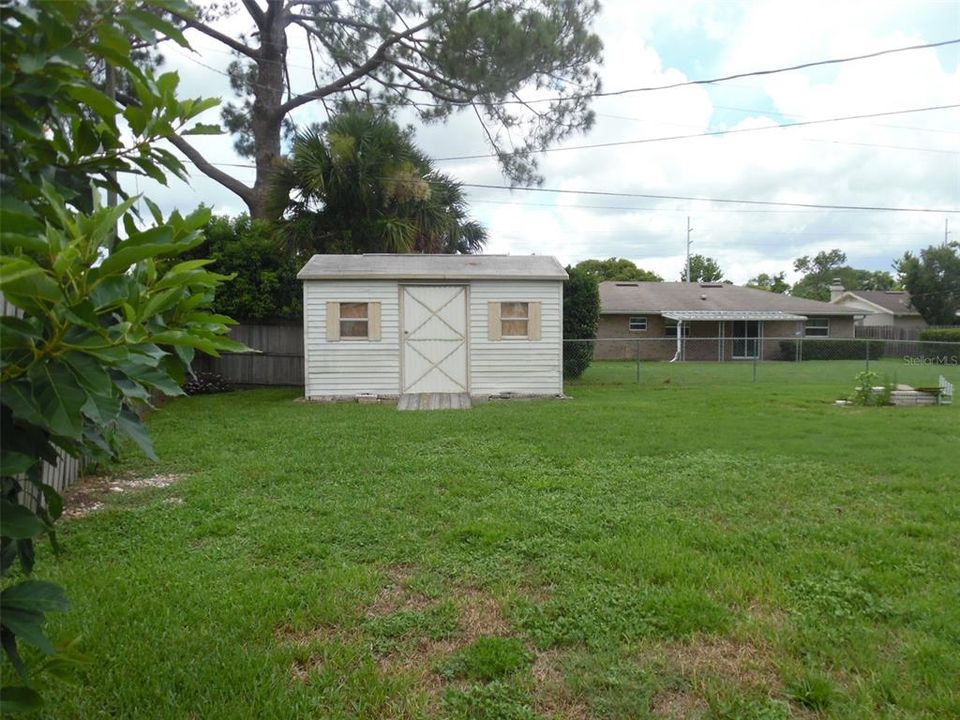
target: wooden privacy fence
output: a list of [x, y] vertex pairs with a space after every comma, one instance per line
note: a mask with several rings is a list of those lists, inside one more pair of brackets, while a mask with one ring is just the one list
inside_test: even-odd
[[[42, 471], [42, 481], [61, 492], [79, 477], [83, 468], [81, 461], [70, 456], [62, 450], [57, 449], [58, 461], [56, 466], [44, 461]], [[9, 316], [22, 317], [23, 312], [11, 304], [0, 293], [0, 308], [3, 316]], [[38, 499], [22, 492], [21, 501], [31, 507], [37, 507]], [[32, 485], [25, 483], [28, 488], [33, 489]]]
[[238, 324], [231, 329], [230, 337], [260, 352], [256, 353], [231, 353], [215, 358], [203, 355], [198, 357], [193, 366], [195, 371], [217, 372], [229, 383], [235, 385], [269, 385], [304, 386], [304, 358], [302, 321], [291, 321], [266, 324]]
[[933, 326], [927, 328], [884, 326], [855, 326], [855, 336], [859, 338], [884, 340], [884, 351], [887, 356], [917, 356], [922, 354], [923, 347], [920, 343], [920, 333], [926, 329], [937, 329], [946, 328], [952, 326]]

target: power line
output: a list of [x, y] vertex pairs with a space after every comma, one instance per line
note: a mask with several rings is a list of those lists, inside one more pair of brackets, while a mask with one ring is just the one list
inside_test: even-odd
[[632, 193], [592, 190], [578, 190], [521, 186], [514, 186], [474, 183], [459, 183], [464, 187], [518, 191], [584, 195], [608, 197], [623, 197], [722, 203], [826, 209], [899, 212], [948, 213], [953, 214], [960, 213], [960, 209], [947, 209], [915, 208], [884, 206], [866, 206], [831, 204], [806, 203], [782, 201], [768, 201], [657, 194], [641, 193]]
[[[765, 76], [815, 67], [824, 66], [874, 58], [896, 53], [941, 47], [960, 43], [960, 38], [939, 42], [892, 48], [865, 54], [810, 62], [784, 67], [744, 72], [715, 78], [692, 80], [662, 85], [631, 88], [613, 91], [584, 93], [575, 93], [570, 97], [585, 98], [597, 98], [623, 96], [629, 94], [659, 91], [691, 86], [714, 84], [749, 77]], [[508, 100], [485, 102], [481, 104], [500, 106], [511, 105], [527, 105], [566, 101], [568, 97], [559, 96], [548, 98], [541, 98], [526, 100]], [[174, 51], [202, 66], [229, 77], [226, 73], [203, 63], [187, 55]], [[439, 103], [417, 103], [425, 107], [437, 107]], [[460, 105], [472, 104], [472, 100], [465, 99]]]
[[[960, 38], [940, 42], [895, 48], [859, 55], [804, 63], [785, 67], [746, 72], [715, 78], [685, 81], [671, 84], [633, 88], [613, 91], [583, 94], [576, 97], [612, 97], [635, 93], [658, 91], [683, 87], [718, 83], [742, 78], [769, 75], [816, 67], [874, 58], [895, 53], [940, 47], [960, 43]], [[565, 99], [560, 97], [522, 101], [505, 101], [495, 104], [528, 104], [559, 101]]]
[[[781, 207], [789, 207], [854, 211], [864, 211], [946, 213], [953, 214], [960, 213], [960, 209], [913, 208], [884, 206], [865, 206], [790, 202], [698, 197], [691, 196], [633, 193], [593, 190], [578, 190], [521, 186], [515, 186], [459, 182], [460, 186], [470, 188], [582, 195], [608, 197], [618, 197], [722, 203], [727, 204], [742, 204]], [[255, 165], [249, 164], [208, 161], [210, 165], [254, 169]], [[182, 161], [195, 165], [189, 158], [181, 158]], [[389, 178], [394, 182], [403, 182], [402, 178]], [[421, 182], [421, 178], [410, 182]]]
[[[927, 152], [949, 154], [960, 154], [958, 151], [939, 148], [933, 148], [877, 143], [870, 143], [820, 138], [801, 137], [800, 139], [806, 142], [826, 142], [838, 144], [904, 150], [920, 152]], [[697, 125], [657, 120], [652, 120], [600, 113], [596, 113], [598, 117], [602, 117], [646, 123], [680, 127], [700, 127]], [[727, 108], [749, 112], [787, 116], [787, 114], [756, 109], [738, 108]], [[913, 128], [902, 126], [895, 126], [872, 123], [867, 124], [874, 127], [896, 127], [901, 129], [922, 130], [922, 128]], [[951, 133], [954, 131], [944, 131], [936, 130], [935, 132]], [[712, 106], [717, 110], [722, 106]], [[792, 117], [804, 117], [795, 115]]]
[[[495, 200], [471, 197], [468, 202], [472, 205], [480, 204], [527, 207], [539, 207], [557, 210], [584, 209], [635, 212], [667, 212], [686, 213], [690, 210], [686, 208], [667, 208], [612, 205], [570, 204], [541, 203], [506, 200]], [[872, 232], [849, 232], [842, 229], [828, 230], [765, 231], [757, 234], [758, 236], [777, 235], [793, 236], [798, 235], [821, 235], [828, 236], [835, 235], [871, 237], [882, 236], [927, 237], [931, 232], [924, 230], [909, 232], [894, 232], [879, 230]], [[734, 209], [697, 209], [697, 214], [708, 212], [725, 213], [770, 214], [799, 214], [807, 212], [817, 215], [821, 214], [814, 210], [756, 210]]]
[[[907, 126], [878, 123], [869, 124], [878, 127], [944, 134], [960, 135], [960, 131], [935, 128], [925, 128], [913, 126]], [[799, 114], [739, 107], [735, 106], [715, 105], [713, 107], [719, 110], [730, 110], [742, 112], [753, 112], [784, 117], [791, 117], [804, 118], [805, 116]]]
[[[882, 112], [795, 122], [763, 127], [730, 129], [691, 134], [639, 139], [553, 148], [543, 148], [530, 151], [537, 154], [578, 150], [625, 146], [715, 136], [775, 130], [787, 128], [846, 121], [958, 108], [960, 104], [952, 104]], [[503, 153], [488, 153], [434, 158], [435, 162], [498, 158], [502, 155], [515, 155], [517, 151]]]
[[[711, 104], [714, 110], [724, 110], [765, 115], [773, 115], [781, 117], [788, 117], [805, 119], [809, 117], [801, 114], [776, 111], [767, 109]], [[915, 126], [907, 126], [884, 123], [868, 123], [869, 126], [875, 127], [954, 135], [960, 135], [960, 130], [951, 130], [936, 128], [926, 128]], [[692, 125], [668, 122], [608, 113], [596, 112], [597, 117], [601, 117], [636, 122], [694, 127]]]

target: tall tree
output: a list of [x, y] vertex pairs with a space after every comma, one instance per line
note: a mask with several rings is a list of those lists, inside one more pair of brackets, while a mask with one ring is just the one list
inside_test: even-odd
[[590, 259], [582, 261], [575, 266], [576, 270], [586, 272], [595, 278], [598, 282], [609, 281], [662, 281], [662, 277], [650, 271], [640, 268], [631, 260], [624, 258], [611, 258], [603, 260], [595, 259]]
[[[236, 150], [256, 163], [255, 183], [249, 186], [210, 160], [202, 149], [179, 137], [172, 142], [204, 173], [241, 197], [255, 219], [269, 216], [267, 196], [273, 170], [281, 154], [281, 138], [293, 111], [311, 102], [330, 104], [349, 99], [387, 108], [410, 107], [424, 122], [443, 121], [460, 108], [471, 110], [506, 175], [515, 183], [539, 181], [535, 153], [575, 132], [588, 129], [594, 120], [588, 102], [601, 86], [597, 69], [603, 45], [589, 29], [600, 7], [596, 0], [382, 0], [242, 0], [239, 6], [231, 2], [222, 13], [208, 12], [203, 16], [175, 13], [185, 25], [216, 41], [237, 56], [228, 71], [238, 101], [224, 107], [223, 120], [236, 139]], [[309, 52], [311, 73], [292, 72], [287, 60], [291, 47], [303, 42]], [[226, 31], [219, 22], [236, 13], [243, 13], [252, 30], [241, 35]], [[293, 76], [310, 81], [310, 89], [295, 92], [289, 79]], [[541, 95], [534, 100], [527, 91]]]
[[950, 243], [937, 246], [931, 246], [920, 251], [919, 257], [908, 251], [895, 265], [903, 285], [910, 294], [912, 305], [921, 315], [926, 322], [932, 325], [951, 325], [958, 324], [957, 312], [960, 311], [960, 251], [960, 243]]
[[795, 296], [821, 300], [829, 300], [829, 286], [834, 278], [837, 270], [846, 262], [846, 254], [839, 249], [833, 249], [829, 251], [820, 251], [815, 257], [802, 256], [794, 260], [793, 269], [797, 272], [804, 273], [803, 277], [792, 286], [791, 293]]
[[824, 301], [830, 298], [830, 286], [836, 280], [847, 290], [889, 290], [895, 288], [897, 284], [891, 273], [884, 271], [873, 271], [853, 268], [845, 264], [847, 259], [846, 254], [839, 249], [833, 249], [829, 251], [822, 251], [812, 258], [804, 255], [794, 261], [794, 270], [805, 274], [791, 289], [791, 295]]
[[477, 222], [468, 219], [466, 201], [459, 184], [434, 170], [428, 158], [414, 145], [410, 134], [382, 113], [355, 109], [339, 114], [322, 126], [310, 128], [295, 139], [290, 157], [281, 164], [271, 193], [271, 209], [282, 217], [280, 230], [295, 250], [306, 255], [315, 252], [351, 253], [374, 252], [479, 252], [486, 239], [486, 232]]
[[790, 289], [790, 285], [785, 280], [785, 271], [771, 275], [766, 273], [761, 273], [748, 281], [747, 287], [759, 289], [779, 294], [784, 294]]
[[715, 259], [698, 254], [695, 254], [690, 257], [690, 275], [692, 279], [688, 280], [686, 264], [682, 269], [680, 277], [682, 282], [718, 282], [722, 280], [723, 276], [723, 272], [718, 263]]

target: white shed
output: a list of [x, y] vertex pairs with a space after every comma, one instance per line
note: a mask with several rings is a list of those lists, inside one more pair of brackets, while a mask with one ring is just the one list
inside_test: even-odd
[[364, 255], [314, 255], [297, 275], [303, 281], [305, 392], [307, 399], [349, 397], [364, 393], [393, 397], [409, 393], [467, 393], [475, 398], [504, 393], [550, 396], [562, 393], [562, 283], [568, 276], [556, 258], [545, 256], [372, 254]]

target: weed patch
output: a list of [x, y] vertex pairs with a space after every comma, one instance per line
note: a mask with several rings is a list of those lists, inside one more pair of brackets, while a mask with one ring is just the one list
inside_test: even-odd
[[487, 682], [505, 677], [530, 666], [534, 658], [533, 654], [527, 650], [522, 641], [516, 638], [510, 638], [486, 636], [482, 637], [448, 657], [439, 667], [439, 674], [446, 679], [462, 679]]

